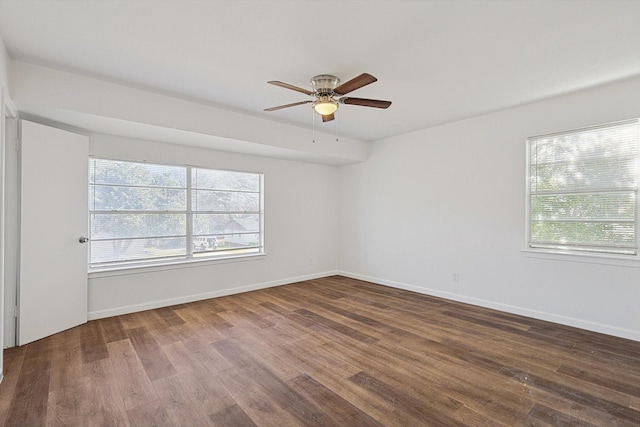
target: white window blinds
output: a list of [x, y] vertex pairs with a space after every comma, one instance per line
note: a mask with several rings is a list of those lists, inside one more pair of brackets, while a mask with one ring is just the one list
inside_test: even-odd
[[89, 250], [90, 268], [107, 268], [117, 265], [137, 265], [145, 263], [177, 262], [181, 260], [245, 256], [263, 253], [263, 211], [262, 174], [255, 173], [198, 168], [187, 166], [175, 166], [92, 158], [90, 162], [89, 198], [90, 240]]
[[564, 250], [635, 255], [637, 251], [638, 133], [638, 120], [632, 120], [608, 125], [537, 137], [528, 138], [529, 169], [528, 174], [529, 218], [528, 247]]

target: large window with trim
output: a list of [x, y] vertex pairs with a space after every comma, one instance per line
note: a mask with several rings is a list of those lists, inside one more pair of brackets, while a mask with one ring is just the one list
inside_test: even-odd
[[637, 255], [638, 203], [638, 119], [611, 124], [534, 137], [527, 139], [528, 157], [528, 247], [537, 249], [573, 253], [594, 253], [624, 255]]
[[123, 266], [131, 266], [188, 260], [218, 258], [262, 254], [264, 246], [263, 217], [263, 176], [259, 173], [244, 172], [104, 159], [90, 158], [89, 205], [90, 225], [89, 268], [96, 269]]

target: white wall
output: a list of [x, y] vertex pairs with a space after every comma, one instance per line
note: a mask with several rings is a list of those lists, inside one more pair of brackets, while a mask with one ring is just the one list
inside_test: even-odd
[[[525, 138], [531, 136], [636, 117], [640, 116], [640, 77], [609, 85], [375, 142], [367, 162], [341, 167], [339, 171], [340, 245], [339, 269], [345, 274], [381, 283], [629, 338], [640, 341], [640, 265], [620, 266], [527, 257], [521, 250], [525, 247]], [[459, 272], [460, 282], [452, 282], [453, 272]]]
[[184, 164], [264, 173], [265, 189], [265, 245], [267, 254], [263, 258], [243, 261], [207, 263], [182, 268], [153, 270], [142, 269], [124, 274], [91, 274], [89, 281], [89, 317], [95, 318], [254, 289], [334, 274], [337, 266], [337, 211], [335, 204], [337, 189], [337, 173], [335, 167], [166, 144], [102, 135], [92, 135], [89, 152], [94, 156], [127, 160], [146, 160], [152, 162]]
[[0, 36], [0, 86], [8, 90], [8, 68], [9, 58], [3, 41]]

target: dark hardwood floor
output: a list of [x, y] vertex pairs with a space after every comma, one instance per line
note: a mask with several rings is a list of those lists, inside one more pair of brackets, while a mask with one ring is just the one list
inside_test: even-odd
[[242, 294], [94, 321], [28, 345], [5, 351], [5, 378], [0, 387], [0, 425], [11, 426], [207, 426], [472, 426], [640, 426], [640, 343], [535, 320], [336, 276]]

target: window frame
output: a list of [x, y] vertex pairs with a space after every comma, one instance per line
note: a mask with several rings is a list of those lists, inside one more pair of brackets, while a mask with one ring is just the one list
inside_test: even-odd
[[[134, 259], [91, 264], [91, 244], [87, 245], [88, 259], [88, 271], [91, 277], [100, 276], [111, 273], [120, 274], [127, 274], [127, 271], [141, 268], [162, 270], [188, 267], [189, 265], [207, 263], [234, 262], [253, 259], [262, 259], [266, 254], [265, 248], [264, 211], [264, 173], [234, 169], [218, 168], [189, 164], [178, 164], [141, 160], [133, 160], [90, 155], [88, 161], [90, 171], [92, 160], [101, 160], [124, 163], [183, 168], [185, 172], [186, 185], [185, 189], [185, 211], [177, 211], [173, 209], [163, 211], [145, 211], [151, 213], [176, 213], [185, 215], [185, 234], [186, 254], [165, 257]], [[257, 233], [259, 241], [257, 246], [250, 247], [256, 252], [244, 253], [236, 253], [232, 250], [209, 251], [208, 255], [194, 251], [193, 240], [196, 236], [193, 231], [194, 217], [199, 211], [193, 209], [192, 200], [192, 194], [196, 191], [191, 180], [194, 169], [256, 175], [259, 181], [258, 192], [258, 211], [244, 212], [258, 215], [258, 229]], [[91, 199], [88, 206], [89, 229], [88, 234], [91, 243], [92, 235], [91, 218], [93, 214], [102, 212], [91, 208]], [[88, 191], [91, 192], [92, 180], [91, 173], [89, 174]], [[144, 211], [131, 211], [138, 214]], [[209, 233], [214, 236], [219, 233]], [[147, 237], [151, 240], [155, 237]], [[245, 249], [241, 247], [238, 251]]]
[[[525, 217], [524, 246], [521, 250], [524, 256], [532, 258], [561, 260], [579, 262], [636, 267], [640, 267], [640, 118], [631, 118], [592, 126], [588, 126], [562, 131], [526, 137], [525, 144], [526, 167], [525, 172]], [[635, 223], [635, 231], [634, 236], [636, 247], [636, 254], [630, 254], [580, 250], [569, 248], [549, 248], [532, 246], [531, 237], [531, 157], [531, 141], [547, 137], [582, 132], [590, 130], [618, 126], [635, 122], [636, 128], [636, 142], [638, 152], [636, 158]]]

